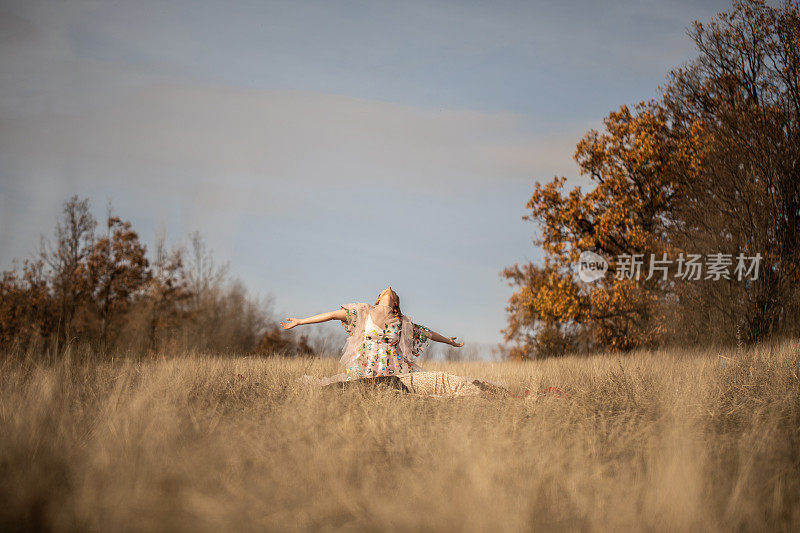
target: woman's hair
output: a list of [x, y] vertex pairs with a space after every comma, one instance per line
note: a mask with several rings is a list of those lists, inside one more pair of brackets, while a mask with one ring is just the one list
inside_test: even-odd
[[[399, 296], [397, 294], [394, 290], [390, 290], [391, 305], [393, 312], [398, 319], [402, 317], [402, 312], [401, 312]], [[377, 305], [380, 300], [380, 294], [375, 303]]]

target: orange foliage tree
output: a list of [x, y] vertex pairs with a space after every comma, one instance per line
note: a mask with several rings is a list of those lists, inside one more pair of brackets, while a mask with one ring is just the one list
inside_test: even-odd
[[15, 344], [25, 346], [35, 339], [41, 339], [55, 335], [56, 307], [48, 286], [48, 281], [43, 272], [43, 261], [36, 261], [25, 261], [19, 273], [12, 271], [3, 272], [0, 278], [0, 344], [7, 347]]
[[583, 174], [589, 176], [596, 186], [585, 194], [579, 186], [564, 194], [565, 177], [557, 177], [545, 184], [537, 182], [526, 206], [530, 211], [523, 219], [540, 223], [541, 234], [535, 242], [545, 251], [544, 265], [514, 265], [503, 270], [503, 276], [518, 290], [509, 300], [509, 326], [504, 332], [507, 340], [518, 342], [510, 353], [514, 357], [557, 355], [598, 345], [614, 349], [625, 349], [655, 344], [663, 332], [658, 320], [658, 297], [664, 292], [663, 281], [657, 277], [633, 279], [608, 275], [594, 283], [584, 283], [577, 278], [574, 267], [582, 251], [594, 251], [609, 260], [609, 270], [616, 271], [616, 257], [622, 254], [651, 254], [667, 249], [666, 235], [671, 219], [671, 206], [678, 193], [676, 176], [697, 171], [697, 154], [685, 136], [674, 135], [666, 119], [666, 111], [655, 102], [641, 102], [633, 112], [626, 105], [605, 117], [605, 132], [590, 131], [578, 144], [575, 157]]
[[85, 264], [86, 285], [91, 288], [89, 293], [90, 309], [98, 317], [100, 325], [99, 340], [103, 349], [108, 345], [109, 328], [115, 320], [127, 312], [135, 297], [141, 294], [152, 276], [146, 256], [146, 248], [140, 243], [138, 235], [131, 227], [131, 223], [109, 214], [106, 225], [108, 233], [95, 242]]
[[[696, 22], [689, 33], [699, 52], [698, 59], [670, 72], [661, 98], [630, 108], [624, 106], [605, 117], [605, 132], [590, 131], [579, 143], [574, 156], [582, 172], [594, 185], [588, 193], [577, 187], [565, 194], [563, 176], [543, 185], [537, 181], [524, 218], [540, 223], [541, 233], [536, 242], [545, 253], [543, 264], [512, 265], [502, 274], [516, 290], [509, 301], [506, 340], [515, 342], [512, 357], [547, 356], [593, 347], [624, 350], [678, 340], [693, 342], [727, 339], [741, 331], [743, 341], [756, 341], [774, 333], [797, 334], [800, 330], [800, 197], [800, 11], [794, 0], [774, 9], [761, 0], [735, 1], [730, 13], [720, 13], [709, 25]], [[593, 251], [605, 257], [613, 274], [621, 267], [617, 260], [622, 254], [642, 254], [644, 259], [679, 258], [681, 253], [763, 254], [765, 261], [759, 278], [742, 282], [707, 280], [692, 282], [675, 277], [673, 262], [665, 279], [659, 274], [651, 276], [646, 262], [640, 279], [609, 274], [594, 283], [579, 282], [572, 268], [582, 251]]]

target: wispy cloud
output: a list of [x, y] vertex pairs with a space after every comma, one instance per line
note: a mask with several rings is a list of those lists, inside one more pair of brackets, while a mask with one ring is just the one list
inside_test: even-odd
[[423, 108], [300, 91], [249, 90], [223, 87], [160, 85], [119, 94], [115, 101], [99, 104], [84, 112], [42, 111], [21, 117], [4, 117], [0, 129], [4, 162], [19, 165], [26, 162], [61, 168], [65, 160], [80, 160], [107, 179], [110, 165], [125, 168], [145, 166], [182, 167], [197, 173], [224, 178], [240, 174], [272, 178], [316, 180], [351, 180], [398, 179], [414, 183], [453, 179], [508, 178], [526, 176], [533, 172], [563, 168], [575, 139], [554, 150], [552, 133], [535, 134], [525, 128], [522, 117], [511, 114]]
[[[563, 174], [581, 183], [572, 157], [576, 141], [615, 106], [651, 97], [668, 68], [687, 58], [692, 50], [682, 31], [695, 18], [703, 18], [729, 4], [727, 0], [704, 4], [679, 1], [559, 2], [299, 2], [142, 1], [130, 2], [6, 0], [0, 6], [0, 267], [30, 252], [40, 234], [52, 228], [61, 200], [74, 193], [90, 196], [99, 209], [109, 197], [145, 236], [162, 220], [179, 232], [198, 228], [208, 233], [212, 247], [237, 266], [248, 284], [266, 292], [285, 287], [275, 295], [286, 308], [302, 303], [306, 311], [380, 283], [387, 277], [409, 288], [405, 298], [433, 316], [444, 306], [440, 292], [449, 294], [443, 326], [464, 327], [490, 341], [502, 326], [505, 289], [495, 274], [505, 265], [537, 254], [520, 219], [532, 181]], [[387, 218], [395, 249], [366, 254], [356, 242], [341, 246], [349, 212]], [[374, 198], [393, 193], [383, 204]]]

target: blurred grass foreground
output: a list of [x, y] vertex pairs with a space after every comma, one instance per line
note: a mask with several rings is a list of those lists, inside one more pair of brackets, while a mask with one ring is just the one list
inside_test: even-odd
[[[8, 356], [0, 362], [0, 529], [203, 531], [238, 530], [373, 530], [514, 531], [534, 529], [605, 530], [797, 530], [800, 526], [800, 341], [789, 341], [732, 352], [675, 350], [516, 362], [428, 363], [428, 367], [508, 382], [516, 395], [529, 388], [526, 399], [438, 399], [418, 397], [393, 390], [318, 390], [297, 383], [301, 374], [327, 375], [336, 371], [335, 360], [268, 357], [227, 358], [192, 355], [99, 361], [71, 352], [58, 362], [44, 363], [40, 357]], [[547, 387], [559, 387], [565, 394], [546, 393]]]

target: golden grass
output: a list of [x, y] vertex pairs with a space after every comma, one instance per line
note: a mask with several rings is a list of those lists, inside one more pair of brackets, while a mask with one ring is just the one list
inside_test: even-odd
[[[241, 530], [440, 530], [444, 531], [595, 530], [797, 530], [800, 525], [800, 343], [793, 341], [740, 353], [672, 351], [572, 358], [526, 363], [439, 363], [425, 366], [509, 383], [515, 393], [531, 388], [528, 399], [433, 399], [403, 395], [397, 391], [319, 390], [300, 386], [294, 379], [304, 373], [325, 375], [337, 372], [335, 361], [186, 356], [149, 360], [41, 365], [9, 357], [0, 366], [0, 529], [204, 531]], [[569, 391], [569, 398], [535, 394], [551, 384]]]

